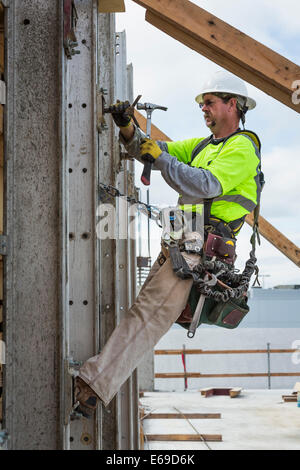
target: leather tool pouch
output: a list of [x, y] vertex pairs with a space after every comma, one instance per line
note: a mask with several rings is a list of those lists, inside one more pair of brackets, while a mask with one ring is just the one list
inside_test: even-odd
[[235, 247], [236, 249], [236, 244], [235, 240], [227, 238], [222, 237], [211, 233], [208, 233], [205, 249], [205, 254], [212, 257], [216, 256], [220, 260], [229, 264], [233, 264], [236, 258]]
[[[238, 326], [249, 311], [249, 308], [247, 304], [247, 297], [243, 297], [240, 299], [231, 299], [226, 302], [217, 302], [210, 298], [206, 298], [199, 322], [198, 327], [201, 324], [206, 324], [218, 326], [229, 329], [233, 329]], [[197, 305], [200, 295], [196, 288], [193, 286], [190, 293], [187, 305], [176, 322], [185, 329], [188, 329]]]

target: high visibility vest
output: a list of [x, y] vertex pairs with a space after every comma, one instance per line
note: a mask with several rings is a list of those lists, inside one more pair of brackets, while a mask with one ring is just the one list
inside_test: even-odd
[[[240, 130], [223, 139], [198, 138], [175, 142], [167, 142], [169, 154], [174, 156], [180, 161], [194, 167], [209, 170], [218, 180], [222, 188], [222, 194], [212, 200], [211, 215], [228, 223], [241, 218], [253, 211], [259, 202], [263, 183], [263, 174], [261, 170], [261, 158], [260, 154], [261, 146], [259, 139], [254, 132], [246, 130]], [[203, 201], [199, 201], [199, 204], [190, 204], [180, 206], [185, 211], [203, 213]]]

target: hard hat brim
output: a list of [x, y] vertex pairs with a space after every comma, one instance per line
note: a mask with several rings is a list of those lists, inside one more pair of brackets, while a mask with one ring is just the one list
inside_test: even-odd
[[231, 94], [237, 96], [241, 96], [247, 99], [246, 104], [246, 105], [248, 108], [248, 110], [251, 110], [255, 108], [256, 106], [256, 101], [253, 99], [249, 97], [228, 92], [228, 90], [206, 90], [200, 94], [197, 97], [196, 95], [195, 101], [199, 104], [203, 104], [203, 96], [206, 94], [211, 94], [222, 93]]

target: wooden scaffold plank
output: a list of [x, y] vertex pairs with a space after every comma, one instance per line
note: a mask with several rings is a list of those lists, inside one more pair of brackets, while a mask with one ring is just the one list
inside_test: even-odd
[[151, 414], [145, 416], [145, 419], [220, 419], [222, 414], [218, 413], [185, 413], [184, 415], [179, 413], [149, 413]]
[[294, 110], [300, 112], [299, 100], [293, 98], [297, 92], [297, 84], [300, 79], [300, 67], [294, 63], [257, 41], [188, 0], [133, 0], [138, 4], [146, 8], [146, 20], [153, 25], [187, 46], [240, 77]]
[[218, 442], [222, 441], [222, 435], [218, 434], [146, 434], [144, 438], [148, 441], [191, 441], [189, 442], [195, 441], [199, 441]]
[[[261, 235], [282, 253], [289, 259], [299, 267], [300, 267], [300, 248], [293, 243], [265, 219], [261, 215], [259, 218], [259, 231]], [[245, 221], [251, 226], [253, 225], [253, 219], [254, 221], [253, 212], [246, 217]]]
[[108, 13], [125, 12], [125, 7], [124, 0], [98, 0], [98, 11], [101, 13]]

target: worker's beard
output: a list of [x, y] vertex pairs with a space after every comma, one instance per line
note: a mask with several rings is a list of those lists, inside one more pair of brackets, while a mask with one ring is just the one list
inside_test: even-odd
[[209, 129], [213, 130], [216, 125], [216, 121], [214, 120], [213, 120], [208, 124], [206, 120], [206, 116], [205, 118], [206, 124]]
[[206, 124], [209, 129], [212, 130], [214, 129], [216, 125], [216, 121], [214, 119], [210, 124]]

